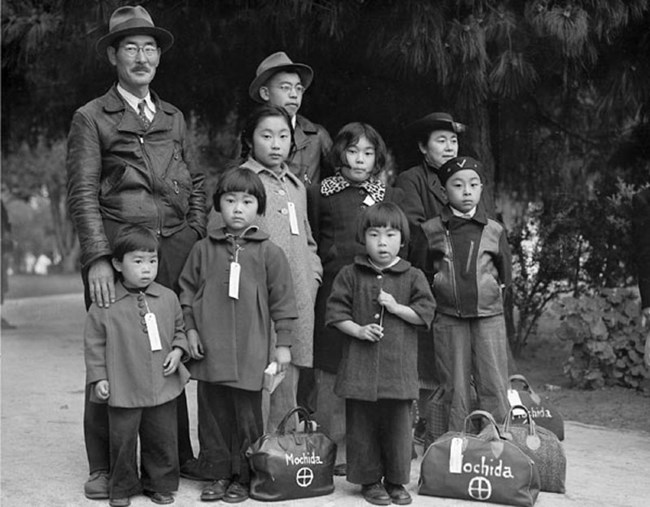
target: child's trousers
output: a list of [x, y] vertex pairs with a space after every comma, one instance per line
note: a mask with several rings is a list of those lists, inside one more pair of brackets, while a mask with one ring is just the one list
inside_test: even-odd
[[[177, 399], [164, 404], [152, 407], [140, 408], [130, 408], [108, 407], [110, 434], [110, 446], [111, 468], [109, 483], [109, 498], [123, 498], [138, 494], [143, 490], [155, 492], [170, 492], [178, 489], [179, 481], [179, 470], [177, 440], [177, 416], [176, 411]], [[138, 435], [140, 437], [141, 479], [138, 478], [137, 454]]]
[[[505, 321], [503, 315], [475, 318], [459, 318], [437, 313], [434, 322], [436, 368], [444, 391], [443, 408], [449, 422], [448, 431], [462, 431], [465, 417], [476, 407], [491, 413], [498, 423], [502, 422], [507, 412], [508, 406], [507, 398], [508, 370]], [[472, 406], [471, 393], [471, 378], [474, 378], [478, 401], [478, 407]]]
[[412, 400], [381, 399], [376, 401], [365, 401], [346, 398], [347, 464], [347, 481], [357, 484], [371, 484], [383, 479], [394, 484], [408, 484], [410, 478], [412, 443]]
[[224, 385], [199, 381], [197, 385], [198, 407], [198, 428], [200, 447], [199, 459], [200, 475], [216, 480], [224, 478], [234, 478], [244, 485], [250, 483], [250, 470], [245, 453], [249, 446], [255, 442], [263, 433], [262, 402], [262, 392], [244, 390]]

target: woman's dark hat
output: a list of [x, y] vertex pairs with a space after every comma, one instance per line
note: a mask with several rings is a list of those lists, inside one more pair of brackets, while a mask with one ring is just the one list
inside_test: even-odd
[[295, 72], [300, 76], [302, 86], [306, 89], [309, 87], [313, 79], [313, 71], [311, 67], [305, 64], [295, 63], [283, 52], [277, 52], [270, 55], [261, 62], [256, 71], [256, 76], [249, 87], [249, 95], [255, 102], [264, 103], [264, 101], [260, 95], [259, 90], [275, 73], [283, 71], [286, 72]]
[[169, 31], [155, 26], [151, 17], [147, 11], [141, 6], [123, 6], [116, 9], [111, 16], [109, 23], [109, 33], [98, 40], [96, 44], [96, 51], [101, 56], [105, 56], [107, 47], [111, 45], [117, 40], [129, 35], [149, 35], [155, 38], [162, 52], [166, 51], [173, 45], [174, 37]]
[[450, 131], [456, 133], [460, 133], [466, 131], [466, 126], [460, 122], [455, 122], [450, 114], [442, 112], [434, 112], [423, 117], [407, 126], [407, 130], [408, 130], [414, 133], [429, 133], [438, 130]]
[[470, 157], [456, 157], [449, 160], [440, 167], [438, 171], [438, 176], [442, 185], [444, 186], [451, 176], [457, 172], [467, 169], [474, 170], [479, 176], [483, 184], [485, 181], [485, 177], [483, 167], [481, 163], [475, 159]]

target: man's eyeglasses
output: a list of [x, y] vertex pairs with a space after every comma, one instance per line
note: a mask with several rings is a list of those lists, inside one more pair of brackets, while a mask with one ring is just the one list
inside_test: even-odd
[[277, 85], [276, 88], [287, 94], [291, 92], [292, 90], [296, 92], [296, 94], [301, 95], [304, 93], [305, 89], [304, 85], [298, 84], [294, 85], [288, 84], [284, 83], [286, 84]]
[[158, 55], [159, 48], [155, 45], [151, 44], [147, 44], [143, 46], [139, 46], [135, 44], [127, 44], [120, 47], [129, 58], [135, 58], [138, 54], [141, 49], [147, 58], [152, 58]]

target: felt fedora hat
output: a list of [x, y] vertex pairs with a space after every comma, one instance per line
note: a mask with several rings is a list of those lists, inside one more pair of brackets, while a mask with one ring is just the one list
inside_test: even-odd
[[450, 114], [442, 112], [434, 112], [423, 117], [406, 126], [408, 130], [414, 133], [421, 133], [432, 132], [436, 130], [444, 130], [459, 133], [466, 131], [466, 126], [460, 122], [455, 122]]
[[123, 6], [116, 9], [111, 16], [109, 23], [109, 33], [99, 39], [96, 44], [96, 51], [101, 56], [105, 56], [107, 47], [117, 40], [129, 35], [149, 35], [155, 38], [163, 53], [173, 45], [174, 37], [169, 31], [155, 26], [150, 15], [143, 7], [139, 6]]
[[249, 87], [249, 94], [251, 98], [257, 102], [263, 103], [264, 102], [259, 93], [259, 89], [266, 83], [269, 78], [276, 73], [281, 71], [290, 72], [296, 72], [300, 76], [302, 85], [306, 89], [309, 87], [313, 79], [313, 71], [311, 67], [305, 64], [295, 63], [289, 58], [285, 52], [276, 52], [265, 58], [259, 65], [256, 71], [256, 76]]

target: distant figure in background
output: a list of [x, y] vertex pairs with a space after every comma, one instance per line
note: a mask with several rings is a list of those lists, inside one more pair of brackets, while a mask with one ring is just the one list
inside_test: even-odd
[[[122, 6], [114, 11], [109, 22], [109, 33], [97, 41], [96, 52], [107, 59], [116, 70], [117, 82], [106, 94], [91, 101], [75, 111], [69, 135], [67, 163], [69, 212], [80, 240], [82, 269], [87, 307], [93, 302], [99, 307], [108, 308], [116, 301], [115, 276], [111, 263], [112, 245], [124, 227], [130, 223], [145, 226], [157, 235], [160, 242], [157, 282], [178, 293], [178, 277], [193, 244], [206, 234], [205, 175], [192, 161], [188, 145], [186, 123], [180, 110], [159, 98], [150, 88], [163, 54], [174, 42], [171, 32], [154, 26], [150, 14], [142, 6]], [[109, 469], [109, 432], [106, 405], [90, 402], [87, 389], [84, 413], [84, 433], [90, 471], [84, 490], [88, 498], [108, 498], [107, 481]], [[178, 453], [182, 476], [195, 479], [196, 464], [191, 445], [185, 391], [181, 390], [178, 403]]]
[[642, 326], [648, 329], [648, 333], [646, 340], [644, 358], [646, 365], [650, 367], [650, 188], [647, 188], [637, 193], [633, 199], [633, 238], [637, 262], [638, 281], [641, 299], [641, 312]]
[[307, 188], [313, 185], [318, 185], [321, 179], [321, 169], [332, 143], [331, 139], [327, 131], [320, 125], [313, 123], [303, 116], [297, 114], [301, 106], [304, 94], [312, 82], [313, 78], [313, 69], [307, 65], [293, 62], [284, 52], [277, 52], [270, 55], [259, 64], [256, 75], [249, 88], [249, 96], [258, 103], [266, 103], [284, 108], [290, 116], [294, 133], [295, 149], [287, 161], [289, 168]]
[[[2, 254], [1, 281], [1, 299], [0, 303], [4, 304], [5, 295], [8, 290], [8, 282], [9, 272], [8, 274], [11, 256], [14, 250], [14, 241], [12, 237], [11, 223], [10, 223], [7, 211], [3, 202], [1, 202], [1, 244]], [[1, 319], [1, 328], [4, 330], [8, 330], [15, 329], [15, 326], [9, 323], [3, 316]]]

